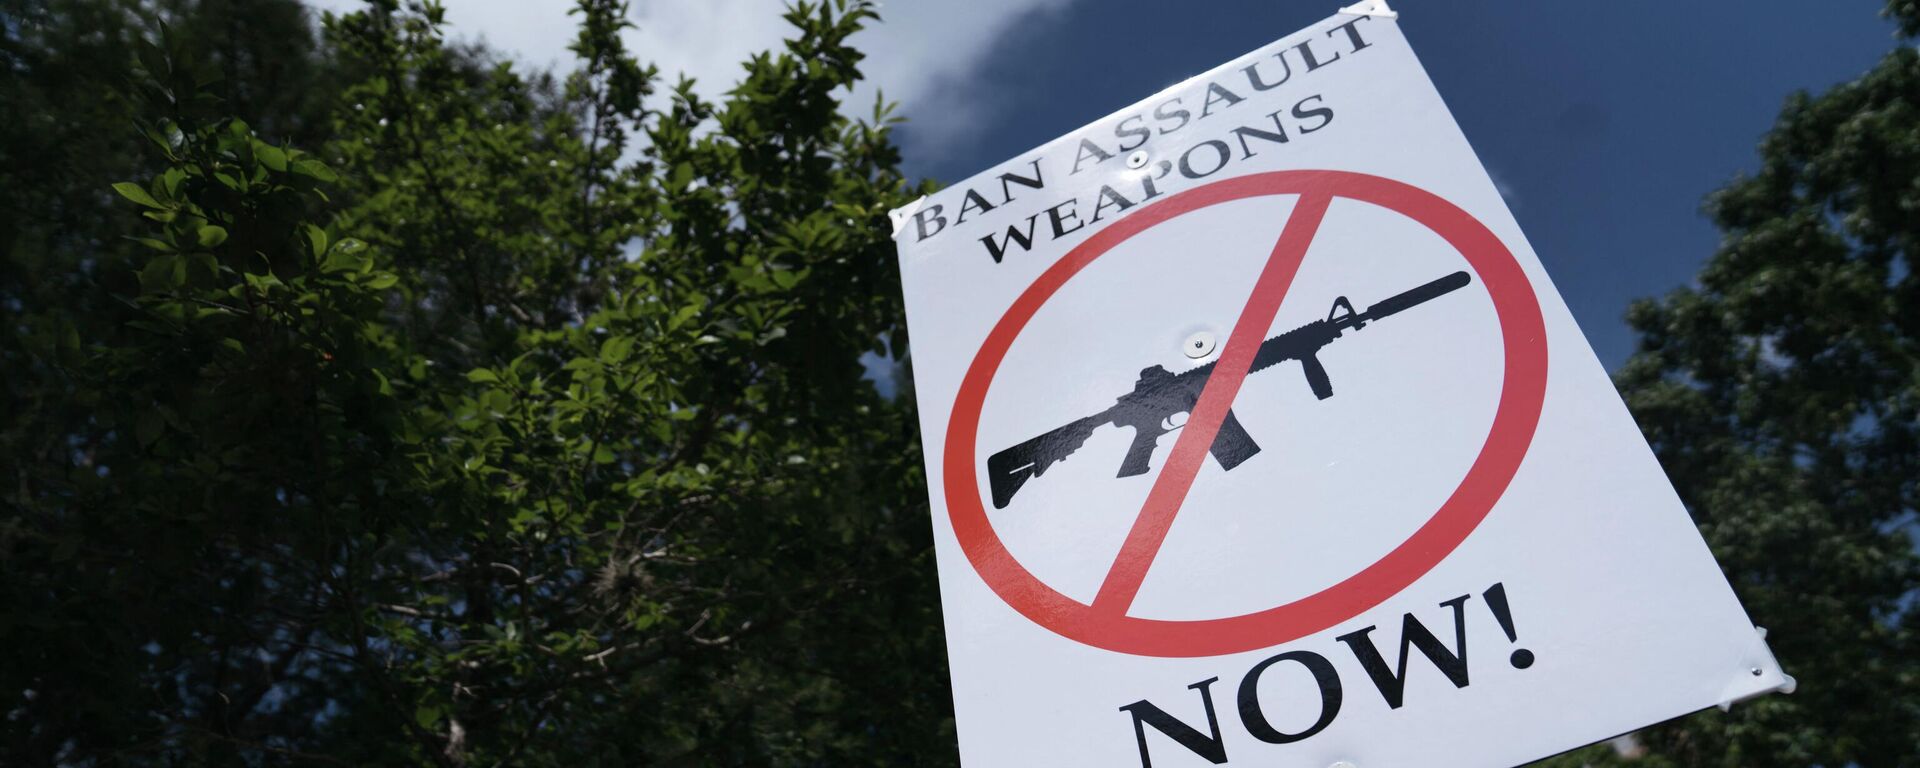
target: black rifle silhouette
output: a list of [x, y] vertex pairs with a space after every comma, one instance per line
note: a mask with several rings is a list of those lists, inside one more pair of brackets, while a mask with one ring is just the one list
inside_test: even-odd
[[[1214, 362], [1175, 374], [1158, 365], [1142, 370], [1133, 391], [1118, 398], [1114, 406], [993, 454], [986, 462], [994, 507], [1003, 509], [1026, 482], [1076, 451], [1098, 427], [1108, 424], [1133, 428], [1136, 434], [1116, 477], [1128, 477], [1147, 473], [1158, 438], [1178, 427], [1168, 424], [1171, 415], [1191, 411], [1213, 372]], [[1356, 312], [1346, 296], [1337, 297], [1327, 317], [1263, 341], [1248, 372], [1256, 372], [1288, 360], [1299, 360], [1311, 391], [1322, 401], [1334, 395], [1328, 373], [1316, 357], [1320, 350], [1349, 330], [1354, 330], [1468, 285], [1472, 278], [1462, 270], [1371, 305], [1365, 312]], [[1209, 451], [1225, 470], [1231, 470], [1261, 450], [1229, 409]]]

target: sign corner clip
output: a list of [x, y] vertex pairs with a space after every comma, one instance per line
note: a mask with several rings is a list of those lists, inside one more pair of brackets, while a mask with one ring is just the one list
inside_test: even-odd
[[891, 220], [893, 230], [891, 236], [897, 238], [910, 218], [916, 214], [926, 203], [929, 196], [923, 195], [905, 206], [889, 211], [889, 216]]
[[[1792, 694], [1797, 688], [1797, 680], [1781, 668], [1766, 641], [1767, 633], [1766, 628], [1754, 627], [1755, 637], [1752, 646], [1747, 654], [1749, 661], [1741, 665], [1745, 670], [1745, 674], [1736, 675], [1735, 682], [1730, 685], [1717, 706], [1723, 711], [1731, 711], [1733, 705], [1767, 694]], [[1772, 684], [1757, 689], [1753, 687], [1753, 677]]]
[[1342, 14], [1377, 17], [1391, 19], [1397, 19], [1399, 14], [1390, 8], [1387, 0], [1361, 0], [1363, 1], [1341, 8], [1338, 13]]

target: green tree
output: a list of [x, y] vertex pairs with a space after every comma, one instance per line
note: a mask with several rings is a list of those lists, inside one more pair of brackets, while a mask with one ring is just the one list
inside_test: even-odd
[[[1844, 766], [1879, 768], [1920, 765], [1920, 558], [1915, 557], [1920, 506], [1920, 195], [1920, 54], [1908, 41], [1860, 78], [1817, 96], [1795, 95], [1762, 145], [1759, 170], [1712, 195], [1706, 210], [1726, 235], [1694, 286], [1633, 307], [1628, 318], [1642, 336], [1639, 350], [1617, 377], [1633, 411], [1737, 591], [1784, 666], [1802, 682], [1794, 695], [1768, 697], [1681, 720], [1637, 735], [1640, 750], [1626, 759], [1598, 749], [1563, 760], [1566, 765], [1628, 764], [1698, 768]], [[1920, 5], [1896, 0], [1887, 7], [1907, 37], [1920, 32]]]
[[[211, 68], [203, 91], [224, 101], [225, 113], [274, 127], [271, 136], [313, 136], [327, 125], [315, 106], [328, 101], [308, 20], [299, 0], [169, 0], [160, 4], [125, 0], [0, 0], [0, 56], [8, 75], [0, 81], [0, 145], [0, 328], [0, 368], [9, 374], [0, 378], [0, 466], [17, 489], [29, 478], [15, 471], [14, 461], [56, 466], [70, 448], [66, 426], [86, 416], [76, 411], [57, 370], [39, 368], [53, 339], [72, 337], [101, 342], [122, 338], [132, 317], [121, 298], [138, 288], [134, 277], [144, 250], [127, 237], [139, 231], [141, 219], [128, 215], [108, 185], [150, 171], [152, 144], [133, 129], [139, 105], [127, 88], [136, 76], [135, 47], [142, 39], [165, 37], [178, 49], [198, 52]], [[275, 94], [265, 100], [244, 97], [253, 92]]]
[[[105, 295], [84, 286], [118, 279], [135, 250], [120, 237], [133, 231], [137, 223], [118, 209], [106, 186], [147, 168], [138, 136], [129, 133], [137, 105], [125, 96], [136, 66], [131, 52], [138, 41], [164, 33], [178, 48], [197, 51], [220, 78], [206, 84], [207, 92], [223, 99], [226, 113], [249, 121], [277, 140], [315, 141], [325, 127], [320, 107], [332, 101], [305, 10], [297, 0], [172, 0], [151, 4], [128, 0], [0, 0], [0, 58], [9, 76], [0, 82], [0, 110], [11, 117], [0, 129], [0, 280], [1, 312]], [[75, 311], [71, 316], [82, 321], [89, 312]]]
[[[166, 37], [180, 50], [211, 51], [213, 61], [240, 54], [259, 65], [224, 79], [202, 67], [185, 86], [217, 98], [239, 88], [267, 87], [250, 79], [259, 70], [307, 71], [314, 46], [303, 10], [296, 0], [258, 0], [217, 26], [245, 39], [217, 45], [207, 38], [208, 18], [228, 6], [187, 0], [156, 4], [114, 0], [0, 0], [0, 52], [9, 74], [0, 80], [0, 111], [10, 116], [0, 128], [0, 328], [0, 474], [0, 615], [0, 641], [10, 649], [0, 663], [10, 717], [1, 742], [17, 764], [51, 764], [55, 757], [105, 745], [129, 745], [149, 726], [153, 675], [140, 673], [140, 652], [100, 627], [158, 617], [149, 639], [170, 642], [195, 615], [165, 616], [146, 602], [147, 586], [124, 581], [139, 550], [121, 547], [115, 519], [82, 513], [84, 496], [130, 472], [124, 453], [103, 464], [110, 435], [161, 424], [158, 410], [141, 422], [114, 422], [127, 400], [153, 394], [147, 387], [115, 390], [92, 354], [153, 343], [141, 276], [157, 252], [126, 237], [152, 227], [109, 187], [185, 146], [156, 132], [157, 144], [135, 129], [141, 101], [129, 87], [138, 72], [133, 52], [142, 39]], [[118, 582], [103, 571], [73, 568], [87, 562], [123, 569]], [[289, 129], [302, 123], [289, 113], [268, 121]], [[171, 114], [171, 107], [155, 103], [154, 119]], [[137, 526], [124, 532], [131, 537], [155, 528]], [[169, 263], [187, 267], [192, 255]]]
[[446, 45], [437, 3], [384, 1], [326, 23], [322, 70], [341, 90], [311, 155], [225, 115], [243, 98], [209, 99], [205, 88], [236, 59], [202, 43], [147, 53], [138, 112], [161, 165], [141, 182], [115, 184], [126, 217], [145, 216], [122, 281], [81, 286], [122, 320], [101, 333], [79, 333], [51, 297], [17, 303], [23, 396], [64, 406], [7, 424], [9, 481], [0, 528], [0, 643], [14, 650], [1, 665], [7, 753], [22, 764], [838, 765], [951, 763], [952, 741], [913, 412], [861, 378], [860, 356], [904, 344], [886, 211], [918, 194], [900, 176], [884, 110], [865, 123], [844, 118], [839, 100], [860, 74], [848, 37], [875, 16], [866, 3], [793, 6], [787, 49], [753, 58], [723, 103], [706, 103], [683, 81], [667, 95], [620, 44], [624, 3], [581, 0], [578, 72], [558, 81]]

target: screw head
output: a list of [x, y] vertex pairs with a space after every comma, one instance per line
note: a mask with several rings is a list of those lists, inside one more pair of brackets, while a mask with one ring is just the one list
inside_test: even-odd
[[1217, 347], [1217, 338], [1212, 332], [1200, 331], [1189, 336], [1182, 344], [1182, 351], [1188, 358], [1197, 360], [1204, 358], [1212, 354]]
[[1149, 154], [1144, 150], [1137, 150], [1128, 155], [1126, 160], [1126, 164], [1129, 169], [1137, 170], [1146, 166], [1149, 160]]

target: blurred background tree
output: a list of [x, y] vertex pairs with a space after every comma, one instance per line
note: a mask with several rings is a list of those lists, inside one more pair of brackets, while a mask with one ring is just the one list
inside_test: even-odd
[[384, 1], [315, 29], [299, 4], [282, 0], [7, 2], [6, 179], [4, 502], [0, 528], [0, 669], [7, 764], [892, 765], [951, 762], [952, 738], [911, 401], [885, 398], [862, 375], [861, 357], [903, 337], [886, 212], [919, 194], [901, 178], [885, 111], [851, 122], [839, 107], [861, 60], [846, 38], [875, 16], [867, 3], [796, 4], [788, 48], [755, 58], [723, 103], [706, 103], [685, 82], [668, 91], [620, 45], [624, 2], [579, 2], [578, 70], [563, 79], [520, 71], [484, 50], [447, 45], [437, 3]]
[[[480, 47], [450, 45], [437, 3], [391, 0], [319, 24], [294, 0], [2, 0], [0, 184], [0, 398], [0, 763], [24, 765], [953, 765], [955, 753], [912, 396], [884, 397], [862, 374], [863, 355], [906, 356], [887, 212], [925, 190], [901, 177], [885, 109], [854, 122], [840, 102], [860, 73], [848, 36], [876, 16], [865, 2], [794, 6], [788, 47], [747, 61], [740, 84], [715, 104], [659, 77], [622, 46], [623, 2], [579, 0], [574, 72], [527, 72]], [[1920, 766], [1920, 574], [1913, 537], [1920, 458], [1920, 57], [1907, 40], [1861, 80], [1788, 103], [1754, 173], [1708, 203], [1727, 238], [1695, 286], [1631, 310], [1644, 344], [1618, 381], [1735, 585], [1802, 690], [1675, 722], [1553, 764], [1784, 768]], [[1891, 0], [1906, 35], [1920, 31], [1913, 0]]]
[[1558, 764], [1768, 768], [1920, 766], [1920, 493], [1920, 185], [1920, 55], [1910, 37], [1920, 33], [1920, 4], [1894, 0], [1886, 8], [1907, 37], [1869, 73], [1820, 95], [1794, 94], [1760, 147], [1760, 168], [1712, 195], [1705, 208], [1725, 236], [1694, 286], [1631, 307], [1629, 321], [1642, 336], [1638, 351], [1616, 377], [1626, 399], [1748, 610], [1781, 661], [1802, 682], [1794, 695], [1768, 697], [1680, 720], [1640, 734], [1625, 757], [1603, 748], [1562, 758]]

